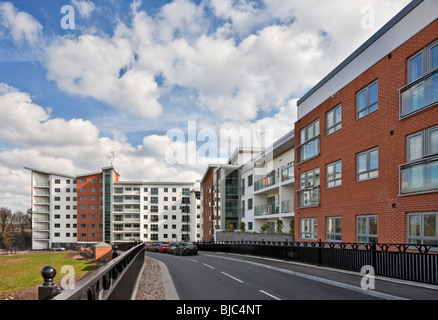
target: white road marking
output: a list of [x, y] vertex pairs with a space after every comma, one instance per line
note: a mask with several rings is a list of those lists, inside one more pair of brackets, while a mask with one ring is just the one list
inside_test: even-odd
[[232, 276], [224, 272], [220, 272], [223, 274], [239, 282], [243, 283], [245, 281], [243, 281]]
[[195, 262], [199, 262], [197, 260], [191, 259], [187, 259], [192, 261]]
[[214, 267], [204, 263], [201, 263], [204, 265], [212, 269], [216, 269]]
[[280, 300], [281, 300], [281, 299], [277, 297], [262, 290], [259, 290], [259, 292], [260, 292], [273, 298], [273, 299]]

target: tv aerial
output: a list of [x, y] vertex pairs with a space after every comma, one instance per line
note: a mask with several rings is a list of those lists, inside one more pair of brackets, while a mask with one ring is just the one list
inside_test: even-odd
[[111, 166], [113, 166], [113, 162], [115, 158], [115, 154], [114, 151], [112, 151], [108, 153], [108, 159], [110, 160]]

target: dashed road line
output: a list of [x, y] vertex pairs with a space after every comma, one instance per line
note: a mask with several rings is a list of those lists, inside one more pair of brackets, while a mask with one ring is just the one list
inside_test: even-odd
[[283, 300], [263, 290], [260, 290], [258, 291], [276, 300]]
[[245, 282], [228, 274], [224, 272], [220, 272], [223, 274], [241, 283], [243, 283]]
[[204, 265], [212, 269], [216, 269], [214, 267], [204, 263], [201, 263]]

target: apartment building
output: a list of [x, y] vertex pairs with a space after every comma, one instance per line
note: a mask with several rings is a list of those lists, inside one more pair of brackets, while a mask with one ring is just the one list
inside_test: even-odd
[[277, 231], [277, 221], [281, 220], [283, 225], [282, 232], [289, 233], [290, 229], [290, 223], [294, 216], [294, 131], [292, 130], [246, 164], [241, 167], [240, 172], [241, 185], [240, 189], [241, 199], [241, 219], [245, 224], [246, 230], [250, 232], [261, 232], [261, 227], [264, 225], [270, 226], [267, 232], [273, 233]]
[[438, 244], [438, 223], [438, 14], [438, 2], [434, 0], [414, 0], [305, 95], [298, 102], [298, 119], [295, 125], [296, 162], [295, 166], [296, 188], [296, 208], [295, 239], [304, 241], [321, 240], [325, 241]]
[[253, 232], [261, 232], [261, 226], [265, 224], [269, 226], [268, 232], [276, 232], [276, 223], [279, 218], [283, 223], [282, 232], [289, 232], [291, 221], [294, 215], [294, 172], [293, 168], [294, 158], [294, 132], [292, 131], [265, 149], [258, 148], [250, 149], [237, 148], [226, 164], [209, 164], [201, 181], [202, 217], [202, 241], [211, 241], [215, 239], [215, 230], [227, 230], [227, 224], [231, 224], [234, 230], [240, 230], [240, 223], [244, 221], [246, 231]]
[[188, 240], [197, 241], [200, 237], [200, 190], [195, 182], [160, 182], [120, 181], [120, 176], [112, 166], [103, 168], [98, 172], [74, 176], [28, 168], [31, 172], [31, 194], [32, 222], [32, 248], [36, 250], [57, 247], [65, 247], [86, 246], [104, 241], [111, 244], [125, 243], [134, 241], [157, 242], [180, 241]]

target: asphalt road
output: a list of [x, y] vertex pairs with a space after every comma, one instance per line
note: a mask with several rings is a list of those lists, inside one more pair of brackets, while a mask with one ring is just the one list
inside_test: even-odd
[[268, 261], [253, 261], [240, 257], [218, 253], [202, 252], [194, 256], [178, 256], [167, 254], [149, 252], [145, 255], [165, 263], [171, 276], [180, 300], [371, 300], [383, 298], [362, 293], [358, 283], [355, 290], [352, 285], [334, 285], [323, 279], [307, 277], [295, 272], [276, 266]]

